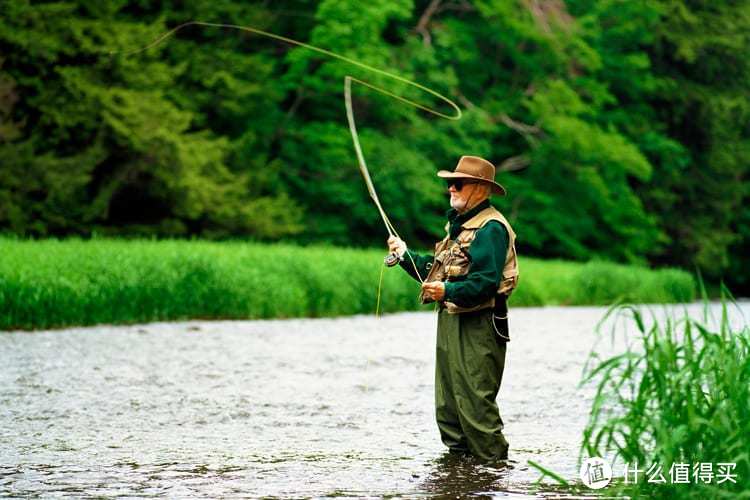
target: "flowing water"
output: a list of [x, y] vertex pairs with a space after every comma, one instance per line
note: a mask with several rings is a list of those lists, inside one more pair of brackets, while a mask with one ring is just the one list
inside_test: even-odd
[[[535, 490], [534, 481], [541, 475], [526, 462], [531, 459], [573, 480], [577, 475], [581, 433], [587, 419], [594, 388], [577, 386], [584, 363], [597, 338], [595, 327], [607, 310], [599, 307], [512, 308], [511, 335], [504, 379], [498, 400], [511, 450], [507, 468], [490, 467], [445, 454], [433, 418], [433, 382], [436, 315], [430, 312], [324, 319], [163, 323], [118, 327], [93, 327], [57, 331], [0, 333], [0, 497], [69, 497], [324, 497], [481, 495], [503, 497], [556, 495], [550, 487]], [[603, 352], [619, 349], [605, 335], [599, 345]], [[750, 303], [742, 302], [739, 309], [750, 318]], [[690, 305], [691, 314], [699, 315], [700, 305]]]

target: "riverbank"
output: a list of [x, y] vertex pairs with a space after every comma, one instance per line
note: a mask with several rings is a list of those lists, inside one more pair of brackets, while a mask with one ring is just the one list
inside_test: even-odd
[[[90, 240], [50, 240], [32, 241], [0, 238], [0, 329], [37, 329], [81, 325], [134, 323], [188, 319], [255, 319], [334, 316], [375, 313], [384, 251], [317, 246], [304, 247], [282, 244], [169, 240], [165, 241], [100, 239]], [[619, 299], [642, 303], [668, 303], [692, 301], [695, 297], [695, 284], [690, 274], [676, 269], [652, 270], [603, 262], [578, 263], [562, 261], [545, 261], [521, 257], [521, 282], [510, 300], [511, 306], [608, 304]], [[384, 269], [379, 311], [390, 312], [430, 309], [417, 303], [418, 284], [398, 269]]]

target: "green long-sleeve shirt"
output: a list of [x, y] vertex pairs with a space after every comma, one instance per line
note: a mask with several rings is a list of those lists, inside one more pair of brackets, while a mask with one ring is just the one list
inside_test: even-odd
[[[505, 262], [509, 240], [508, 232], [502, 224], [496, 221], [490, 221], [477, 231], [475, 237], [468, 251], [471, 258], [471, 263], [468, 274], [458, 280], [445, 283], [445, 300], [462, 307], [471, 307], [490, 299], [496, 292], [502, 279], [502, 272]], [[415, 264], [423, 280], [426, 276], [435, 257], [427, 255], [420, 255], [414, 252], [408, 251], [409, 255], [405, 255], [400, 266], [415, 279], [419, 280], [418, 276], [414, 269]], [[461, 225], [482, 210], [490, 206], [489, 200], [486, 200], [462, 215], [452, 208], [447, 214], [450, 225], [449, 231], [451, 239], [455, 239], [461, 231]]]

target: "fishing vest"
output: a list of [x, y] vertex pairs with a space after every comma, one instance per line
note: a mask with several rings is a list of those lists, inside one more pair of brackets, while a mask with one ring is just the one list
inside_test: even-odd
[[[516, 235], [509, 223], [499, 211], [491, 206], [482, 210], [473, 217], [461, 225], [461, 231], [455, 241], [450, 239], [450, 223], [446, 224], [446, 237], [436, 244], [434, 260], [425, 281], [452, 281], [456, 278], [467, 275], [471, 266], [471, 258], [468, 252], [478, 230], [490, 221], [498, 221], [506, 228], [509, 238], [508, 247], [500, 283], [496, 294], [488, 300], [473, 307], [462, 307], [448, 301], [443, 302], [449, 313], [460, 313], [495, 307], [495, 295], [500, 294], [510, 295], [517, 284], [519, 274], [515, 244]], [[433, 301], [421, 293], [420, 298], [423, 304]]]

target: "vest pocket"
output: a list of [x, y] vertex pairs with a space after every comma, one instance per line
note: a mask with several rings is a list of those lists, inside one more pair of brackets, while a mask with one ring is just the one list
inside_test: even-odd
[[457, 277], [458, 278], [465, 278], [466, 274], [464, 267], [459, 265], [445, 265], [445, 271], [446, 279], [450, 281], [458, 281]]

